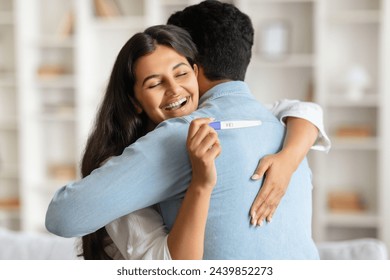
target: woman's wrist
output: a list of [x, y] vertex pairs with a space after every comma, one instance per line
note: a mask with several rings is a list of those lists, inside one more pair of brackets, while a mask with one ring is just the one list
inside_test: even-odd
[[210, 196], [212, 192], [214, 185], [201, 183], [195, 181], [191, 181], [191, 182], [188, 188], [187, 193], [189, 193], [193, 195], [202, 196]]
[[288, 162], [291, 169], [294, 173], [297, 170], [300, 164], [306, 155], [306, 153], [302, 153], [300, 150], [295, 147], [283, 147], [283, 148], [278, 154], [283, 158], [285, 162]]

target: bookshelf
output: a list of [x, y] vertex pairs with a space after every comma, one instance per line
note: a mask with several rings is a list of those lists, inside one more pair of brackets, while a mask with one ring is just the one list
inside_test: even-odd
[[20, 87], [19, 94], [20, 143], [19, 148], [21, 165], [19, 170], [20, 174], [20, 195], [22, 220], [21, 225], [22, 229], [32, 231], [45, 231], [44, 224], [44, 219], [47, 206], [56, 189], [47, 187], [49, 182], [69, 181], [76, 178], [75, 170], [79, 159], [80, 153], [75, 142], [77, 117], [75, 113], [77, 105], [75, 101], [75, 50], [73, 36], [75, 29], [73, 1], [51, 0], [40, 0], [26, 1], [20, 0], [15, 2], [15, 8], [18, 25], [17, 31], [18, 75]]
[[[286, 98], [286, 91], [289, 99], [310, 100], [311, 90], [316, 71], [315, 32], [316, 25], [314, 17], [315, 5], [315, 1], [238, 1], [239, 7], [251, 17], [255, 31], [255, 41], [253, 49], [253, 56], [246, 79], [253, 90], [254, 95], [261, 101], [267, 103], [271, 103], [276, 100]], [[289, 82], [284, 82], [285, 77], [289, 77]]]
[[0, 100], [0, 194], [0, 227], [4, 227], [12, 229], [20, 229], [19, 186], [19, 175], [18, 142], [19, 134], [18, 119], [17, 90], [15, 52], [15, 33], [16, 23], [14, 19], [14, 10], [13, 1], [9, 0], [1, 0], [0, 3]]
[[[389, 136], [389, 130], [383, 125], [385, 121], [383, 117], [389, 105], [386, 95], [388, 69], [385, 64], [389, 54], [386, 45], [389, 39], [387, 34], [389, 9], [388, 1], [353, 1], [345, 0], [339, 1], [318, 1], [321, 8], [320, 15], [319, 46], [319, 65], [318, 88], [315, 100], [323, 106], [329, 133], [333, 141], [333, 149], [328, 155], [315, 154], [315, 203], [314, 230], [317, 240], [338, 240], [368, 237], [383, 239], [390, 247], [388, 215], [385, 210], [389, 195], [386, 187], [389, 177], [383, 164], [388, 161], [388, 147], [383, 143]], [[353, 197], [359, 197], [348, 208], [341, 209], [333, 205], [338, 200], [346, 205]], [[349, 194], [343, 197], [342, 192]]]

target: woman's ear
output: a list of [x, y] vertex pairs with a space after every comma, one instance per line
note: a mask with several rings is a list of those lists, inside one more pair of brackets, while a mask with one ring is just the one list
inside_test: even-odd
[[134, 107], [137, 113], [137, 114], [141, 114], [143, 111], [143, 110], [141, 106], [137, 100], [132, 98], [130, 98], [130, 100]]
[[194, 64], [193, 66], [194, 72], [196, 76], [197, 78], [198, 76], [198, 74], [199, 70], [197, 64]]

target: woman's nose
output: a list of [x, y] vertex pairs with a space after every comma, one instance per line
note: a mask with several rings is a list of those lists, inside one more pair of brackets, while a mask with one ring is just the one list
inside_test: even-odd
[[166, 91], [166, 94], [170, 96], [172, 96], [179, 95], [180, 91], [180, 87], [179, 84], [174, 81], [170, 81], [168, 84]]

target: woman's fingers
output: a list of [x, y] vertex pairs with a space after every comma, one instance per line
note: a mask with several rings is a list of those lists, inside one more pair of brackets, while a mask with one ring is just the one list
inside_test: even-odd
[[198, 153], [203, 154], [212, 150], [216, 144], [217, 143], [219, 142], [217, 133], [211, 128], [202, 128], [204, 131], [204, 133], [199, 133], [199, 135], [198, 134], [193, 138], [197, 138], [199, 136], [199, 139], [196, 139], [198, 143], [197, 145]]
[[190, 126], [187, 139], [187, 148], [191, 162], [193, 175], [192, 181], [197, 186], [203, 188], [212, 188], [215, 186], [217, 179], [215, 164], [214, 159], [220, 154], [221, 150], [217, 132], [208, 124], [213, 120], [209, 119], [197, 119], [190, 123]]
[[190, 140], [190, 148], [195, 149], [193, 148], [198, 148], [201, 146], [203, 146], [202, 143], [203, 142], [208, 139], [209, 135], [211, 134], [213, 129], [207, 124], [201, 124], [199, 128], [195, 135]]
[[198, 152], [203, 153], [209, 149], [214, 143], [218, 141], [218, 136], [215, 130], [208, 125], [212, 120], [208, 118], [200, 118], [202, 119], [197, 119], [191, 122], [188, 134], [187, 141], [187, 148], [191, 151], [197, 150]]
[[187, 138], [187, 142], [193, 138], [198, 131], [200, 127], [204, 124], [208, 124], [214, 120], [211, 118], [200, 118], [193, 120], [190, 124], [190, 125]]

